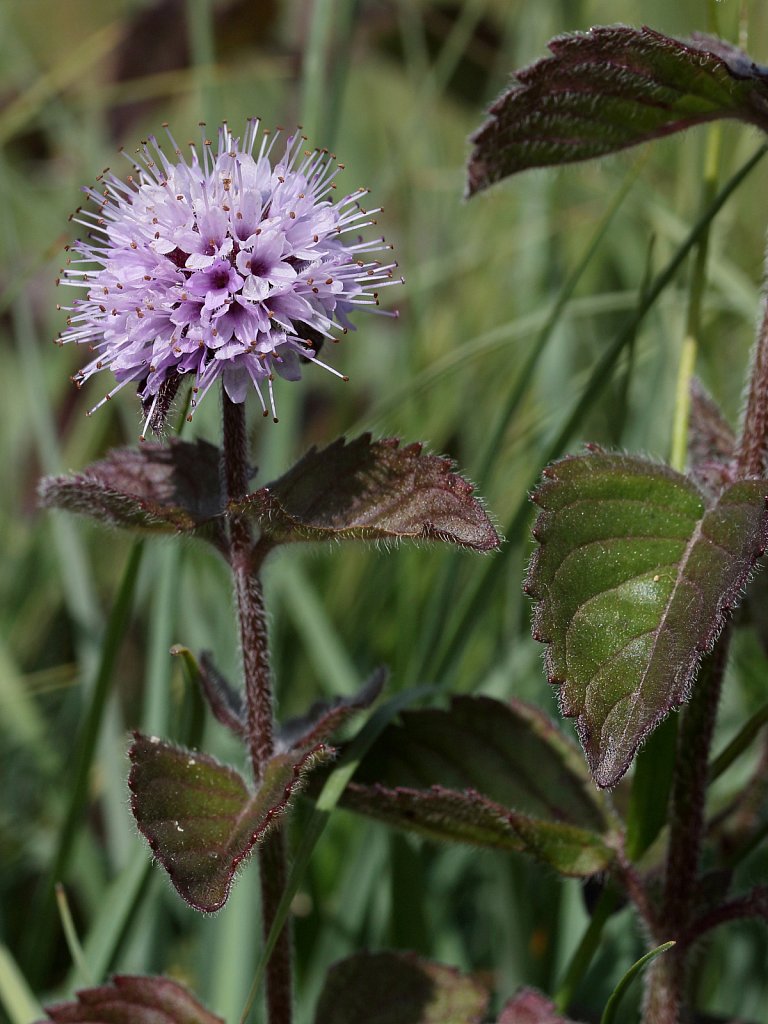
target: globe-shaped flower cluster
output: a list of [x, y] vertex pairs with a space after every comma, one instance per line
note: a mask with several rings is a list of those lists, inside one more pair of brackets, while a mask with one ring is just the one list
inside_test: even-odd
[[102, 369], [110, 369], [117, 383], [90, 412], [135, 381], [149, 427], [160, 424], [182, 379], [192, 379], [190, 414], [219, 378], [231, 401], [241, 404], [253, 385], [264, 411], [276, 417], [272, 383], [274, 372], [290, 380], [299, 379], [302, 358], [342, 375], [317, 358], [322, 341], [351, 328], [347, 315], [354, 306], [378, 305], [378, 289], [394, 281], [395, 264], [369, 259], [371, 253], [390, 249], [381, 238], [365, 242], [352, 233], [375, 222], [359, 202], [368, 190], [360, 189], [335, 200], [335, 177], [342, 168], [327, 151], [307, 150], [303, 135], [288, 136], [281, 157], [271, 164], [279, 133], [261, 133], [256, 119], [249, 121], [242, 140], [234, 137], [226, 124], [219, 129], [217, 146], [204, 139], [200, 151], [192, 144], [189, 163], [168, 132], [174, 156], [169, 159], [153, 136], [141, 148], [134, 175], [124, 180], [105, 171], [98, 187], [84, 190], [98, 209], [79, 209], [72, 218], [89, 229], [88, 241], [75, 241], [59, 283], [84, 288], [86, 294], [68, 306], [67, 326], [57, 341], [89, 344], [96, 357], [73, 378], [78, 386]]

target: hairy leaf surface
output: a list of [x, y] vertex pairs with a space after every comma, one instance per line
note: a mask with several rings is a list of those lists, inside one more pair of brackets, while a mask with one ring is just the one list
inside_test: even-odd
[[229, 507], [257, 520], [262, 531], [275, 542], [403, 538], [442, 540], [484, 552], [499, 547], [500, 540], [480, 502], [473, 495], [473, 486], [452, 470], [451, 460], [423, 454], [419, 443], [401, 447], [397, 439], [372, 441], [369, 433], [348, 442], [341, 438], [322, 450], [313, 448], [281, 478]]
[[529, 168], [556, 165], [597, 157], [718, 118], [733, 118], [768, 129], [768, 69], [755, 64], [746, 53], [714, 37], [699, 35], [686, 43], [649, 29], [615, 26], [591, 28], [588, 32], [557, 36], [549, 44], [552, 55], [515, 73], [516, 83], [499, 97], [490, 108], [490, 117], [472, 138], [474, 148], [468, 168], [469, 196], [512, 174]]
[[219, 449], [203, 441], [187, 442], [175, 439], [166, 445], [145, 444], [137, 448], [114, 449], [102, 460], [95, 462], [78, 474], [45, 478], [40, 485], [40, 500], [43, 507], [55, 507], [86, 515], [108, 525], [154, 532], [194, 532], [203, 529], [216, 539], [221, 528], [221, 515], [224, 509], [219, 479]]
[[401, 724], [389, 726], [369, 751], [342, 798], [342, 805], [400, 827], [410, 829], [440, 840], [450, 840], [516, 851], [525, 851], [567, 875], [587, 876], [608, 867], [615, 856], [608, 837], [612, 824], [602, 799], [595, 793], [577, 748], [539, 711], [518, 701], [508, 704], [482, 697], [460, 697], [453, 699], [450, 710], [428, 709], [404, 712]]
[[109, 984], [79, 991], [76, 1001], [57, 1004], [46, 1008], [47, 1018], [42, 1024], [121, 1024], [220, 1024], [224, 1024], [223, 1019], [212, 1014], [178, 982], [162, 977], [116, 975]]
[[537, 602], [533, 628], [534, 637], [548, 644], [546, 662], [550, 682], [559, 685], [561, 712], [574, 718], [595, 781], [602, 787], [613, 786], [627, 769], [640, 743], [670, 710], [686, 700], [701, 656], [711, 649], [766, 545], [766, 482], [748, 480], [726, 487], [718, 498], [708, 499], [694, 482], [666, 467], [637, 457], [597, 453], [565, 459], [549, 468], [533, 499], [542, 508], [533, 532], [540, 545], [531, 566], [525, 589]]
[[426, 1024], [481, 1024], [489, 1001], [488, 991], [479, 982], [451, 967], [432, 962], [408, 953], [381, 952], [356, 954], [331, 966], [316, 1009], [315, 1024]]
[[383, 668], [378, 668], [356, 693], [348, 697], [338, 697], [329, 701], [320, 700], [314, 703], [306, 714], [288, 720], [280, 727], [277, 739], [278, 750], [295, 751], [304, 750], [329, 737], [345, 723], [349, 718], [372, 705], [380, 695], [387, 678], [387, 671]]
[[167, 871], [176, 890], [194, 908], [204, 912], [214, 912], [226, 902], [235, 872], [242, 861], [278, 821], [303, 783], [306, 775], [318, 761], [328, 759], [332, 752], [326, 747], [319, 746], [301, 755], [279, 755], [268, 761], [260, 787], [252, 793], [240, 774], [207, 755], [179, 748], [158, 739], [137, 733], [129, 753], [132, 765], [129, 780], [133, 814], [153, 853]]

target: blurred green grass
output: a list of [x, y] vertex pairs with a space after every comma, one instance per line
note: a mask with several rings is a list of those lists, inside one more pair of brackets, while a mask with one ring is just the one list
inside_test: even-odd
[[[66, 771], [90, 700], [101, 635], [131, 548], [131, 539], [34, 508], [39, 474], [84, 466], [114, 444], [136, 443], [139, 411], [127, 394], [86, 421], [98, 393], [77, 394], [68, 380], [85, 353], [49, 344], [62, 325], [54, 282], [81, 187], [166, 120], [178, 137], [198, 138], [198, 121], [239, 123], [255, 113], [268, 125], [301, 123], [316, 144], [331, 146], [346, 165], [345, 184], [369, 186], [407, 282], [387, 295], [401, 318], [357, 318], [358, 330], [334, 350], [334, 363], [352, 378], [345, 386], [318, 371], [278, 390], [279, 426], [254, 418], [253, 441], [264, 480], [314, 444], [360, 429], [422, 440], [457, 459], [502, 524], [510, 520], [598, 358], [635, 306], [649, 256], [654, 273], [663, 266], [698, 215], [705, 131], [596, 163], [519, 177], [466, 204], [461, 201], [468, 137], [512, 70], [541, 56], [552, 34], [620, 20], [679, 35], [706, 28], [714, 9], [722, 35], [737, 39], [739, 4], [622, 0], [467, 0], [451, 3], [404, 0], [116, 2], [8, 0], [0, 8], [0, 341], [4, 360], [0, 412], [3, 566], [0, 584], [0, 942], [32, 977], [41, 924], [29, 912], [32, 895], [52, 860], [67, 803]], [[223, 669], [236, 676], [238, 660], [229, 580], [223, 567], [192, 545], [153, 542], [145, 555], [90, 778], [88, 800], [64, 882], [78, 930], [97, 970], [171, 972], [184, 979], [226, 1020], [238, 1020], [258, 952], [255, 871], [246, 868], [228, 907], [213, 919], [201, 919], [179, 903], [149, 862], [128, 813], [125, 787], [127, 730], [137, 726], [179, 738], [190, 698], [168, 647], [213, 648]], [[276, 558], [267, 578], [280, 714], [300, 712], [319, 694], [348, 691], [378, 663], [390, 664], [392, 690], [416, 683], [528, 698], [554, 712], [519, 585], [529, 551], [526, 526], [510, 543], [502, 577], [481, 594], [481, 606], [447, 670], [436, 679], [448, 617], [487, 568], [487, 560], [436, 548], [293, 550]], [[553, 987], [587, 920], [579, 887], [521, 861], [457, 849], [437, 849], [339, 812], [318, 847], [296, 908], [300, 1024], [306, 1022], [327, 965], [355, 949], [396, 944], [490, 975], [503, 995], [522, 983]], [[715, 222], [698, 371], [734, 421], [738, 416], [761, 279], [767, 168], [761, 164]], [[666, 457], [688, 282], [683, 272], [646, 318], [633, 348], [569, 443], [573, 451], [586, 439]], [[704, 1006], [757, 1019], [768, 998], [765, 937], [745, 927], [726, 929], [706, 954]], [[488, 463], [485, 444], [542, 326], [614, 196], [635, 180], [543, 352], [531, 386]], [[642, 945], [624, 914], [612, 922], [605, 947], [580, 995], [585, 1014], [599, 1006]], [[753, 703], [760, 656], [746, 644], [736, 660], [723, 716], [723, 737]], [[59, 935], [51, 964], [36, 983], [42, 998], [69, 993], [77, 982]], [[759, 141], [748, 129], [725, 126], [723, 181], [753, 152]], [[768, 10], [756, 0], [741, 5], [749, 16], [750, 50], [758, 61], [768, 52]], [[208, 726], [203, 746], [227, 760], [239, 754], [217, 725]], [[190, 434], [218, 438], [217, 410], [212, 400], [197, 415]], [[758, 851], [744, 869], [751, 878], [765, 877], [766, 857]], [[116, 903], [120, 893], [136, 894], [136, 914]]]

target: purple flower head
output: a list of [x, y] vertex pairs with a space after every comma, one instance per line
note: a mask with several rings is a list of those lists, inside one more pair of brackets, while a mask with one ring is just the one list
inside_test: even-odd
[[306, 150], [304, 136], [290, 135], [273, 167], [271, 158], [279, 134], [259, 133], [259, 120], [249, 120], [242, 142], [224, 125], [219, 129], [217, 150], [205, 139], [201, 156], [193, 144], [189, 163], [168, 132], [174, 155], [167, 158], [154, 136], [142, 145], [135, 173], [125, 181], [107, 172], [100, 177], [102, 191], [83, 189], [99, 209], [77, 211], [73, 219], [89, 229], [89, 240], [75, 242], [59, 283], [86, 289], [68, 308], [67, 326], [57, 341], [88, 344], [96, 357], [73, 377], [78, 387], [101, 369], [111, 369], [117, 384], [89, 411], [93, 412], [130, 382], [136, 382], [146, 417], [144, 429], [161, 427], [169, 406], [185, 374], [193, 381], [190, 415], [218, 378], [232, 401], [241, 404], [253, 385], [264, 411], [275, 416], [273, 372], [293, 381], [299, 378], [303, 359], [343, 376], [317, 358], [321, 343], [352, 327], [347, 315], [354, 306], [378, 306], [378, 288], [395, 282], [395, 263], [382, 264], [368, 254], [391, 248], [380, 238], [367, 242], [348, 235], [375, 222], [358, 201], [368, 192], [364, 188], [334, 200], [335, 178], [341, 168], [326, 151]]

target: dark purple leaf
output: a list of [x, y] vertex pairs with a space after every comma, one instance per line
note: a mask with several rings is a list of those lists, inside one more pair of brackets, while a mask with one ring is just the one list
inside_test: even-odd
[[487, 989], [469, 976], [460, 974], [455, 968], [435, 963], [408, 953], [381, 952], [356, 954], [331, 966], [316, 1008], [315, 1024], [433, 1024], [481, 1024], [489, 1001]]
[[156, 532], [206, 532], [212, 540], [221, 541], [224, 508], [219, 479], [219, 449], [201, 440], [191, 443], [175, 439], [166, 445], [143, 444], [140, 448], [114, 449], [104, 459], [94, 463], [79, 474], [45, 478], [40, 484], [40, 501], [43, 506], [60, 508], [86, 515], [109, 525]]
[[214, 665], [211, 653], [203, 650], [200, 657], [199, 668], [199, 678], [202, 691], [215, 717], [237, 736], [244, 736], [246, 728], [246, 713], [245, 702], [240, 691], [236, 690]]
[[691, 379], [690, 392], [691, 403], [688, 436], [688, 452], [691, 475], [706, 491], [716, 494], [726, 485], [735, 482], [735, 469], [736, 439], [733, 431], [716, 403], [696, 377]]
[[547, 644], [546, 665], [550, 681], [558, 686], [562, 713], [574, 717], [595, 782], [602, 787], [614, 786], [628, 767], [640, 743], [670, 711], [688, 698], [701, 657], [712, 647], [766, 545], [768, 483], [752, 480], [729, 485], [717, 499], [709, 500], [694, 482], [662, 465], [631, 456], [597, 453], [568, 458], [548, 467], [533, 500], [542, 508], [533, 532], [540, 546], [532, 562], [525, 590], [537, 600], [533, 636]]
[[198, 690], [201, 698], [200, 707], [204, 715], [206, 703], [213, 713], [215, 718], [240, 738], [244, 737], [246, 730], [246, 713], [244, 700], [241, 693], [233, 688], [213, 664], [210, 652], [202, 651], [199, 662], [187, 647], [178, 644], [171, 646], [170, 655], [181, 658], [187, 678], [191, 686]]
[[262, 531], [277, 543], [305, 540], [411, 538], [444, 541], [487, 552], [498, 547], [500, 540], [479, 500], [473, 496], [473, 488], [464, 478], [454, 473], [449, 459], [423, 454], [421, 444], [412, 444], [401, 448], [397, 439], [374, 440], [367, 434], [347, 443], [342, 437], [321, 451], [313, 448], [285, 475], [229, 508], [257, 520]]
[[224, 1024], [223, 1019], [210, 1013], [179, 983], [168, 978], [160, 977], [116, 975], [109, 984], [80, 991], [75, 1001], [54, 1005], [46, 1008], [47, 1018], [37, 1024], [136, 1024]]
[[174, 886], [185, 901], [200, 911], [213, 912], [225, 904], [237, 867], [279, 820], [302, 785], [307, 774], [316, 764], [333, 756], [328, 747], [319, 746], [299, 756], [286, 754], [276, 756], [267, 764], [262, 781], [256, 792], [251, 792], [240, 774], [209, 756], [173, 746], [158, 739], [137, 734], [129, 752], [132, 765], [129, 780], [133, 814], [154, 855], [166, 869]]
[[403, 712], [401, 724], [389, 726], [371, 748], [341, 800], [343, 806], [434, 838], [529, 853], [566, 875], [588, 876], [609, 867], [615, 855], [608, 835], [614, 826], [603, 799], [595, 793], [577, 748], [539, 711], [518, 701], [508, 705], [483, 697], [455, 697], [449, 710], [429, 709]]
[[370, 707], [379, 696], [386, 681], [387, 670], [379, 667], [356, 694], [348, 698], [340, 697], [330, 701], [319, 701], [312, 705], [308, 714], [285, 721], [279, 733], [279, 749], [295, 751], [306, 749], [331, 736], [342, 724], [359, 711]]
[[468, 166], [468, 192], [469, 196], [514, 173], [534, 167], [550, 166], [597, 157], [715, 119], [733, 118], [768, 129], [768, 69], [756, 65], [747, 54], [715, 38], [701, 35], [686, 43], [648, 29], [614, 26], [559, 36], [548, 43], [552, 55], [515, 73], [516, 83], [492, 104], [489, 118], [472, 138], [474, 149]]
[[574, 1022], [560, 1014], [552, 1001], [538, 991], [528, 988], [524, 988], [517, 992], [515, 996], [505, 1004], [497, 1024], [574, 1024]]

